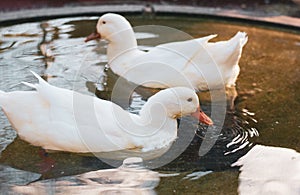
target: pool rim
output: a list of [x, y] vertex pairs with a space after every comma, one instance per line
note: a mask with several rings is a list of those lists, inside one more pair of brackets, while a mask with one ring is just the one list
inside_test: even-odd
[[[159, 16], [178, 16], [199, 17], [206, 19], [222, 20], [232, 22], [240, 22], [248, 24], [259, 25], [269, 27], [281, 28], [295, 31], [300, 33], [300, 18], [281, 15], [266, 15], [257, 16], [258, 13], [240, 10], [225, 9], [221, 8], [201, 7], [171, 5], [153, 5], [155, 10], [155, 14]], [[105, 13], [111, 12], [129, 15], [136, 15], [141, 14], [144, 7], [144, 5], [134, 5], [127, 4], [123, 5], [108, 5], [86, 6], [69, 7], [49, 8], [31, 9], [7, 12], [0, 12], [0, 26], [2, 27], [22, 23], [33, 22], [50, 19], [69, 17], [92, 16], [100, 16]]]

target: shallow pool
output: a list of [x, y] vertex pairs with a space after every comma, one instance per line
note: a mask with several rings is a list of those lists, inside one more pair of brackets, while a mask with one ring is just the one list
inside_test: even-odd
[[[189, 117], [181, 118], [179, 128], [179, 139], [192, 139], [191, 143], [181, 155], [170, 163], [154, 170], [164, 173], [180, 173], [172, 177], [163, 177], [156, 190], [157, 194], [193, 192], [211, 194], [236, 194], [238, 182], [238, 168], [232, 168], [231, 164], [244, 154], [256, 143], [267, 145], [286, 147], [300, 151], [300, 124], [299, 120], [300, 100], [300, 66], [300, 34], [277, 28], [269, 28], [225, 21], [186, 17], [158, 16], [154, 19], [146, 19], [139, 15], [128, 17], [133, 26], [148, 25], [157, 25], [168, 26], [185, 32], [194, 37], [199, 37], [211, 34], [219, 34], [213, 41], [224, 40], [228, 39], [238, 31], [246, 31], [250, 39], [244, 49], [240, 63], [241, 71], [236, 88], [238, 96], [234, 101], [234, 106], [230, 105], [230, 97], [228, 101], [228, 106], [224, 125], [221, 132], [216, 135], [217, 141], [213, 148], [204, 156], [198, 157], [199, 148], [206, 133], [207, 127], [200, 125]], [[110, 99], [113, 85], [117, 77], [106, 67], [105, 42], [96, 42], [84, 43], [84, 38], [93, 31], [98, 17], [74, 17], [40, 21], [32, 23], [17, 24], [0, 28], [0, 86], [2, 91], [31, 90], [19, 82], [37, 82], [28, 70], [33, 70], [44, 77], [51, 84], [107, 99]], [[50, 158], [55, 161], [55, 166], [49, 170], [41, 170], [41, 159], [39, 155], [40, 148], [32, 146], [18, 138], [3, 113], [0, 111], [0, 148], [1, 154], [0, 163], [15, 168], [42, 174], [42, 178], [56, 178], [61, 176], [77, 174], [93, 170], [110, 168], [110, 166], [91, 155], [84, 156], [75, 154], [62, 152], [49, 154]], [[133, 94], [131, 104], [116, 101], [130, 112], [137, 113], [145, 102], [148, 94], [153, 92], [148, 89], [139, 89]], [[157, 37], [148, 32], [138, 32], [139, 42], [144, 48], [151, 47]], [[205, 112], [210, 113], [209, 92], [199, 93], [202, 108]], [[185, 177], [194, 171], [212, 171], [214, 172], [195, 180]], [[186, 131], [195, 132], [195, 136], [190, 138], [184, 136]], [[228, 94], [234, 93], [235, 89], [229, 89]]]

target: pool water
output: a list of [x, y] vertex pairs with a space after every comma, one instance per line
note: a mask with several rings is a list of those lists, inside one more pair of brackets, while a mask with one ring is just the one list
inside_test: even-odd
[[[180, 173], [176, 176], [170, 177], [163, 177], [155, 192], [159, 194], [179, 193], [236, 194], [238, 182], [238, 168], [232, 168], [231, 164], [246, 153], [256, 143], [267, 145], [286, 147], [300, 151], [300, 124], [299, 120], [300, 100], [300, 66], [300, 36], [298, 32], [239, 23], [188, 17], [156, 16], [156, 19], [146, 19], [139, 15], [127, 17], [133, 26], [148, 25], [157, 25], [168, 26], [185, 32], [194, 37], [200, 37], [212, 34], [219, 34], [213, 41], [224, 40], [231, 38], [237, 31], [246, 31], [250, 39], [244, 48], [240, 62], [241, 72], [238, 79], [236, 89], [228, 89], [228, 94], [237, 92], [238, 96], [234, 101], [234, 106], [230, 105], [230, 97], [228, 101], [228, 106], [224, 125], [216, 143], [206, 155], [199, 157], [198, 152], [207, 130], [206, 126], [200, 125], [189, 117], [185, 117], [180, 120], [179, 131], [179, 140], [184, 138], [184, 131], [195, 131], [195, 136], [187, 139], [192, 139], [191, 143], [181, 155], [171, 162], [154, 170], [163, 173]], [[84, 38], [94, 30], [98, 17], [73, 17], [4, 26], [0, 28], [0, 86], [2, 91], [31, 90], [19, 82], [37, 82], [29, 70], [36, 72], [53, 85], [74, 90], [106, 99], [110, 99], [113, 85], [117, 77], [106, 67], [105, 42], [94, 42], [84, 43]], [[94, 170], [110, 168], [110, 166], [91, 155], [83, 155], [61, 152], [47, 154], [55, 162], [55, 166], [49, 170], [41, 170], [40, 148], [31, 145], [18, 138], [3, 113], [0, 111], [0, 164], [28, 171], [42, 174], [42, 178], [55, 178], [67, 175], [72, 175]], [[148, 96], [153, 93], [151, 89], [140, 89], [134, 93], [130, 104], [116, 101], [123, 107], [132, 113], [138, 113]], [[201, 99], [201, 106], [206, 113], [210, 114], [210, 92], [202, 92], [198, 94]], [[139, 32], [139, 42], [146, 48], [153, 44], [153, 39], [147, 39], [147, 32]], [[195, 171], [214, 171], [198, 179], [184, 178]]]

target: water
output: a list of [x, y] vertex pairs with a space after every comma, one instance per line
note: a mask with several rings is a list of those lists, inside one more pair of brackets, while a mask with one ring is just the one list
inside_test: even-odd
[[[199, 125], [188, 117], [182, 118], [180, 122], [179, 135], [181, 139], [192, 139], [191, 143], [183, 154], [170, 163], [155, 170], [164, 173], [176, 174], [171, 177], [162, 177], [156, 192], [160, 194], [171, 193], [186, 193], [191, 192], [221, 194], [236, 194], [238, 182], [238, 172], [236, 168], [232, 168], [231, 164], [246, 153], [254, 143], [292, 148], [300, 151], [299, 137], [300, 124], [299, 120], [300, 96], [299, 86], [300, 78], [299, 56], [300, 38], [299, 34], [278, 29], [268, 29], [257, 26], [220, 21], [197, 19], [182, 17], [158, 17], [152, 20], [145, 20], [140, 16], [128, 17], [134, 26], [151, 24], [169, 26], [183, 31], [195, 37], [200, 37], [215, 33], [219, 35], [214, 41], [228, 39], [238, 31], [244, 31], [248, 33], [249, 39], [240, 61], [241, 72], [237, 84], [238, 96], [235, 100], [233, 109], [228, 106], [225, 123], [220, 134], [215, 135], [218, 139], [211, 151], [204, 156], [198, 157], [199, 148], [207, 132], [207, 127]], [[25, 86], [20, 84], [21, 81], [34, 82], [36, 81], [28, 70], [32, 70], [43, 76], [50, 83], [57, 86], [75, 90], [86, 94], [95, 95], [102, 98], [110, 99], [110, 93], [117, 76], [105, 68], [107, 60], [105, 54], [105, 43], [101, 42], [98, 48], [96, 42], [84, 43], [84, 39], [95, 27], [97, 17], [79, 17], [77, 18], [67, 18], [8, 26], [0, 28], [0, 82], [1, 90], [7, 91], [20, 90], [30, 90]], [[110, 166], [89, 155], [85, 156], [69, 153], [50, 153], [47, 160], [41, 160], [39, 153], [40, 148], [32, 146], [18, 138], [2, 112], [0, 116], [0, 148], [1, 154], [0, 163], [15, 168], [41, 174], [41, 178], [57, 178], [62, 176], [78, 174], [94, 170], [110, 168]], [[131, 112], [137, 113], [153, 90], [141, 89], [134, 92], [130, 106], [120, 98], [115, 101]], [[208, 114], [210, 110], [209, 92], [200, 93], [202, 107]], [[139, 41], [143, 44], [145, 49], [153, 43], [144, 38], [154, 35], [138, 33]], [[190, 174], [197, 171], [214, 171], [196, 180], [191, 180], [194, 176]], [[47, 170], [43, 169], [41, 165], [46, 161], [55, 164], [54, 168]], [[195, 131], [195, 137], [185, 137], [184, 131]], [[231, 89], [227, 93], [234, 94], [235, 90]]]

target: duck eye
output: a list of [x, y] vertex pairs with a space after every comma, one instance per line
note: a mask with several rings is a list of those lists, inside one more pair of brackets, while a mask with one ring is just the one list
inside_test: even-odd
[[193, 98], [188, 98], [187, 100], [188, 102], [192, 102], [193, 100]]
[[106, 24], [106, 21], [102, 21], [102, 24]]

